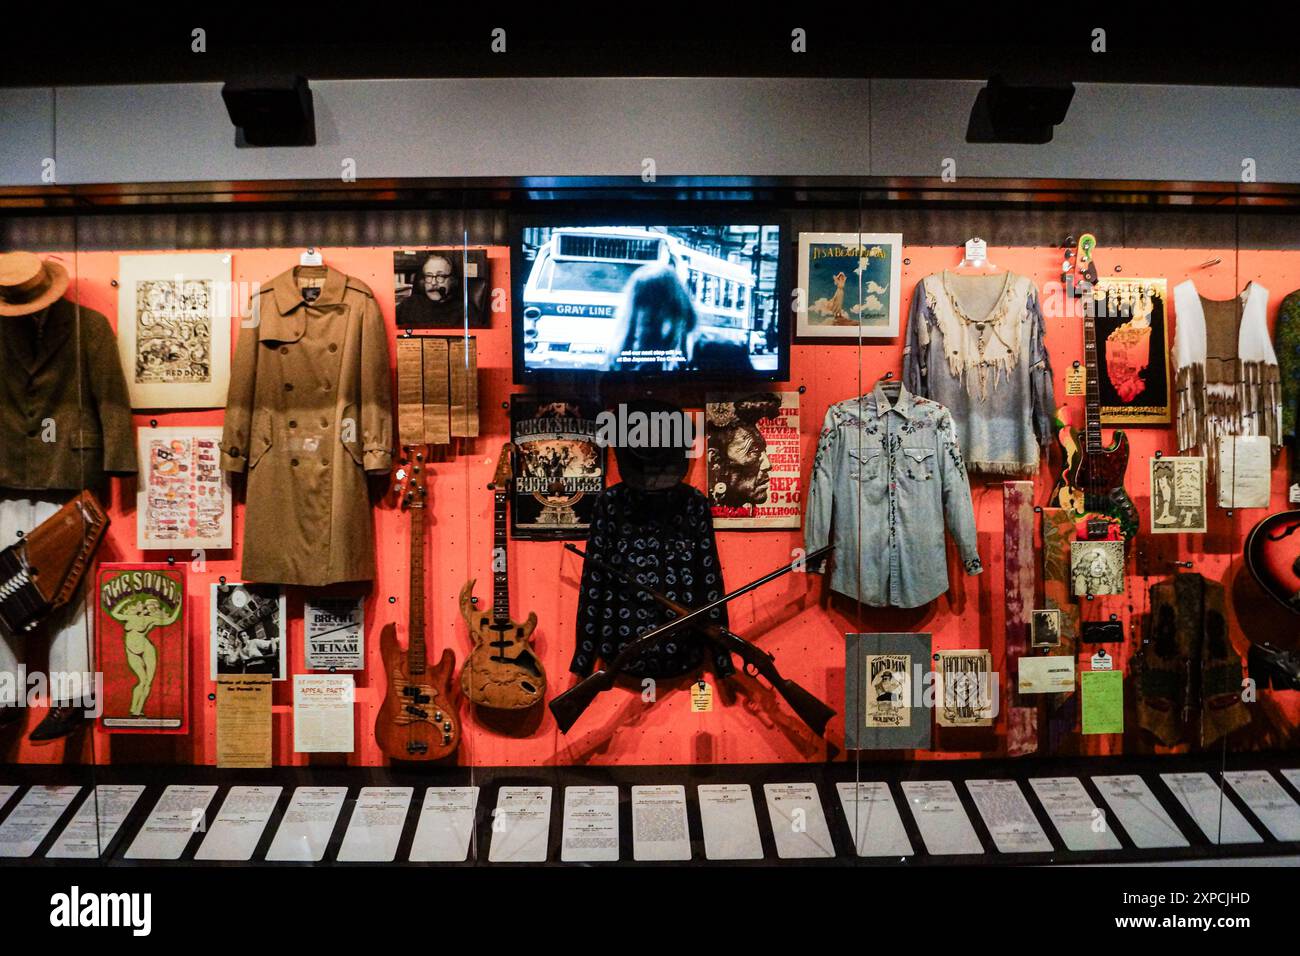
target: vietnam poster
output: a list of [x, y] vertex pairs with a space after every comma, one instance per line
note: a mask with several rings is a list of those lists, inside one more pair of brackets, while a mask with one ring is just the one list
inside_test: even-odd
[[795, 392], [757, 392], [742, 394], [708, 396], [706, 408], [707, 458], [707, 488], [715, 529], [798, 529], [801, 521], [801, 495], [799, 425], [799, 394]]
[[103, 675], [101, 729], [109, 732], [185, 733], [187, 729], [187, 682], [186, 573], [183, 567], [164, 564], [104, 564], [99, 567], [96, 592], [96, 658]]

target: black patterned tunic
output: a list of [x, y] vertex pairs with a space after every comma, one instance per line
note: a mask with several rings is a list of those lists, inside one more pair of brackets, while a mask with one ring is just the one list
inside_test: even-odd
[[[624, 571], [648, 587], [687, 607], [699, 607], [718, 599], [725, 593], [708, 500], [701, 492], [683, 483], [663, 492], [643, 492], [620, 482], [605, 491], [594, 507], [587, 549], [589, 555]], [[583, 677], [591, 673], [598, 657], [608, 663], [631, 639], [670, 620], [673, 614], [633, 587], [612, 579], [589, 561], [584, 563], [577, 617], [576, 647], [570, 670]], [[710, 654], [721, 677], [735, 672], [729, 653], [711, 652], [706, 642], [688, 628], [671, 633], [639, 655], [626, 670], [633, 675], [658, 678], [678, 676], [694, 671]], [[726, 606], [705, 615], [711, 622], [727, 626]]]

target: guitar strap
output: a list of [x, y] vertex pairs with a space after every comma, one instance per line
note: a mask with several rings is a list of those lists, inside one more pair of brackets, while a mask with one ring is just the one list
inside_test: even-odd
[[1030, 613], [1034, 606], [1035, 580], [1033, 537], [1034, 524], [1033, 499], [1033, 483], [1028, 481], [1007, 481], [1003, 483], [1004, 513], [1004, 583], [1006, 607], [1006, 655], [1004, 700], [1008, 705], [1008, 756], [1018, 756], [1035, 753], [1038, 742], [1038, 703], [1019, 700], [1017, 679], [1019, 658], [1030, 652]]
[[[1060, 610], [1060, 644], [1056, 653], [1073, 658], [1081, 630], [1079, 602], [1073, 597], [1070, 575], [1071, 543], [1075, 538], [1074, 515], [1062, 508], [1044, 508], [1042, 514], [1044, 608]], [[1078, 714], [1078, 694], [1047, 694], [1049, 753], [1059, 753], [1062, 743], [1073, 736]]]

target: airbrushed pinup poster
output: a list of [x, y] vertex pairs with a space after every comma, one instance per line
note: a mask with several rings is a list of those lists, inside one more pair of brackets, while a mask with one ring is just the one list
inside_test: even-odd
[[186, 572], [183, 567], [164, 564], [101, 564], [95, 594], [96, 615], [97, 663], [103, 674], [101, 729], [107, 732], [183, 733], [187, 732], [187, 683]]

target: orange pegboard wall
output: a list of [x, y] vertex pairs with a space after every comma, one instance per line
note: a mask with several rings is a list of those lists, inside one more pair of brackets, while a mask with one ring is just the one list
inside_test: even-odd
[[[692, 714], [685, 682], [663, 685], [652, 707], [622, 687], [601, 696], [567, 737], [559, 734], [548, 711], [524, 727], [496, 727], [465, 712], [460, 762], [482, 766], [571, 764], [819, 761], [844, 758], [842, 714], [829, 724], [826, 742], [811, 735], [766, 685], [742, 675], [717, 690], [712, 712]], [[820, 577], [790, 575], [734, 602], [731, 627], [775, 655], [783, 672], [843, 712], [845, 631], [930, 631], [935, 649], [986, 647], [999, 662], [1004, 655], [1001, 481], [976, 478], [971, 482], [985, 572], [975, 578], [954, 573], [950, 592], [927, 607], [910, 611], [860, 609], [829, 599]], [[510, 422], [502, 404], [518, 388], [512, 385], [509, 309], [493, 314], [491, 328], [473, 331], [478, 341], [481, 436], [453, 444], [433, 460], [430, 489], [427, 621], [432, 654], [450, 646], [463, 662], [470, 644], [455, 599], [466, 578], [477, 577], [480, 600], [490, 602], [491, 496], [485, 489]], [[39, 763], [214, 763], [215, 713], [208, 667], [209, 590], [221, 575], [238, 581], [243, 509], [237, 483], [234, 551], [209, 554], [205, 570], [190, 573], [191, 730], [184, 736], [83, 734], [63, 742], [34, 747], [20, 734], [8, 735], [3, 760]], [[376, 765], [384, 762], [371, 735], [384, 684], [378, 653], [378, 630], [390, 620], [405, 634], [409, 525], [389, 494], [373, 510], [380, 572], [366, 602], [367, 670], [357, 676], [355, 751], [344, 755], [295, 755], [292, 746], [292, 680], [277, 683], [273, 692], [276, 765]], [[1141, 536], [1123, 596], [1100, 599], [1084, 607], [1086, 620], [1118, 614], [1129, 637], [1116, 664], [1126, 670], [1137, 641], [1133, 628], [1148, 608], [1147, 585], [1173, 572], [1173, 560], [1189, 560], [1206, 576], [1223, 580], [1239, 570], [1241, 541], [1264, 511], [1211, 512], [1208, 535]], [[1170, 287], [1191, 276], [1205, 296], [1228, 300], [1252, 279], [1270, 289], [1270, 323], [1284, 294], [1300, 286], [1300, 252], [1206, 249], [1113, 249], [1105, 267], [1121, 267], [1123, 277], [1165, 277]], [[568, 686], [580, 561], [556, 542], [510, 542], [513, 616], [538, 615], [537, 643], [554, 693]], [[795, 344], [789, 389], [806, 386], [799, 411], [805, 481], [827, 405], [866, 391], [885, 370], [901, 371], [903, 337], [874, 344]], [[734, 587], [788, 560], [801, 532], [718, 532], [726, 583]], [[392, 247], [320, 249], [326, 263], [371, 285], [395, 337]], [[82, 303], [116, 320], [118, 252], [63, 253]], [[166, 560], [167, 552], [142, 553], [135, 548], [135, 480], [114, 481], [104, 561]], [[1149, 528], [1148, 458], [1156, 452], [1177, 453], [1171, 426], [1128, 429], [1133, 451], [1126, 484]], [[1079, 319], [1047, 316], [1047, 338], [1058, 398], [1082, 422], [1082, 398], [1065, 398], [1065, 372], [1083, 350]], [[1059, 248], [991, 248], [990, 260], [1044, 284], [1059, 281]], [[233, 280], [248, 283], [266, 281], [297, 263], [301, 249], [234, 250]], [[1299, 745], [1300, 692], [1263, 692], [1277, 745]], [[955, 262], [952, 248], [908, 247], [903, 271], [904, 319], [916, 280]], [[289, 674], [303, 673], [302, 621], [303, 589], [288, 590]], [[220, 425], [222, 410], [157, 412], [136, 415], [136, 425]], [[1075, 752], [1106, 754], [1138, 746], [1129, 711], [1129, 735], [1075, 738]], [[509, 249], [489, 246], [493, 286], [510, 294]], [[1284, 461], [1275, 465], [1271, 511], [1285, 508]], [[1036, 502], [1044, 503], [1055, 478], [1045, 466], [1035, 480]], [[697, 459], [687, 480], [702, 488], [704, 462]], [[978, 756], [970, 753], [907, 752], [914, 758]], [[1234, 641], [1244, 650], [1243, 637], [1233, 620]], [[1080, 649], [1079, 667], [1086, 670], [1088, 649]], [[190, 561], [189, 552], [174, 552], [177, 562]], [[1200, 268], [1218, 256], [1221, 265]]]

